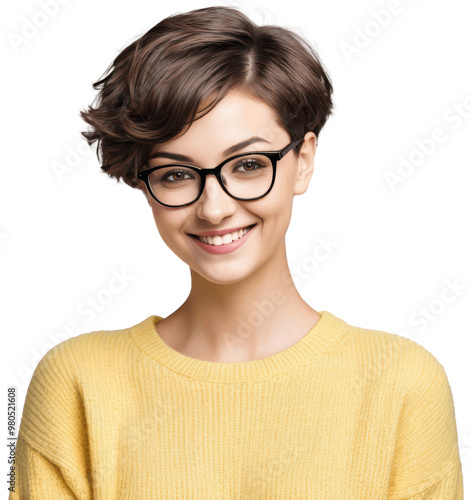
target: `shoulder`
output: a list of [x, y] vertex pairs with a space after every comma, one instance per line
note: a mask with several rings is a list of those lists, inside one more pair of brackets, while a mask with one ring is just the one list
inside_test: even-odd
[[398, 334], [381, 330], [355, 326], [347, 324], [344, 339], [345, 346], [348, 352], [354, 353], [355, 362], [359, 371], [363, 377], [370, 381], [384, 380], [384, 377], [394, 377], [405, 393], [413, 391], [419, 391], [427, 385], [435, 384], [443, 388], [447, 383], [444, 367], [439, 361], [436, 356], [418, 342]]
[[129, 352], [128, 348], [132, 343], [130, 334], [133, 326], [121, 329], [113, 330], [97, 330], [80, 334], [62, 341], [51, 348], [40, 360], [33, 374], [33, 380], [49, 376], [52, 372], [60, 373], [64, 378], [77, 380], [81, 373], [86, 373], [94, 367], [103, 364], [107, 364], [107, 360], [115, 359], [120, 352], [122, 356]]

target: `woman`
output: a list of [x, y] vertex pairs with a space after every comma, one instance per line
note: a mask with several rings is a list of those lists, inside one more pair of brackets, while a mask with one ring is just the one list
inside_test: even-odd
[[17, 444], [17, 485], [10, 498], [79, 499], [235, 498], [378, 499], [463, 499], [463, 483], [452, 394], [442, 365], [422, 346], [398, 335], [352, 326], [330, 312], [313, 310], [297, 291], [288, 267], [285, 241], [294, 197], [305, 192], [312, 177], [317, 138], [332, 111], [332, 84], [317, 55], [299, 36], [278, 26], [257, 26], [235, 8], [209, 7], [166, 18], [117, 55], [106, 77], [93, 85], [101, 90], [98, 106], [80, 114], [92, 128], [83, 134], [91, 144], [98, 140], [105, 172], [144, 192], [163, 241], [191, 269], [191, 290], [185, 302], [166, 318], [154, 315], [124, 330], [91, 332], [66, 340], [49, 351], [39, 363], [29, 387]]

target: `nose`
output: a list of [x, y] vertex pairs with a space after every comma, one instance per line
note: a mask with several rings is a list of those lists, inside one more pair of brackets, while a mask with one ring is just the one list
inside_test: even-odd
[[236, 210], [236, 201], [225, 192], [214, 175], [207, 175], [205, 185], [203, 192], [197, 202], [196, 202], [197, 214], [201, 219], [205, 219], [216, 225], [226, 217], [234, 214]]

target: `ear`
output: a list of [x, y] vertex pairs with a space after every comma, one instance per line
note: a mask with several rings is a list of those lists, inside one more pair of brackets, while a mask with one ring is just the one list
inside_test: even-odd
[[317, 136], [312, 132], [308, 132], [305, 136], [304, 141], [297, 160], [296, 179], [294, 189], [294, 194], [296, 195], [303, 194], [307, 189], [313, 173], [314, 167], [314, 157], [316, 152]]

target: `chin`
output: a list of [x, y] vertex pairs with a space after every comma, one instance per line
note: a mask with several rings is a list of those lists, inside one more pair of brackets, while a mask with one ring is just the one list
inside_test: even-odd
[[206, 280], [210, 282], [216, 284], [225, 285], [233, 284], [239, 282], [243, 280], [252, 274], [252, 271], [245, 269], [241, 269], [240, 265], [235, 269], [231, 270], [231, 268], [226, 265], [223, 270], [218, 270], [216, 266], [212, 269], [205, 273], [202, 269], [197, 270], [193, 268], [194, 271]]

